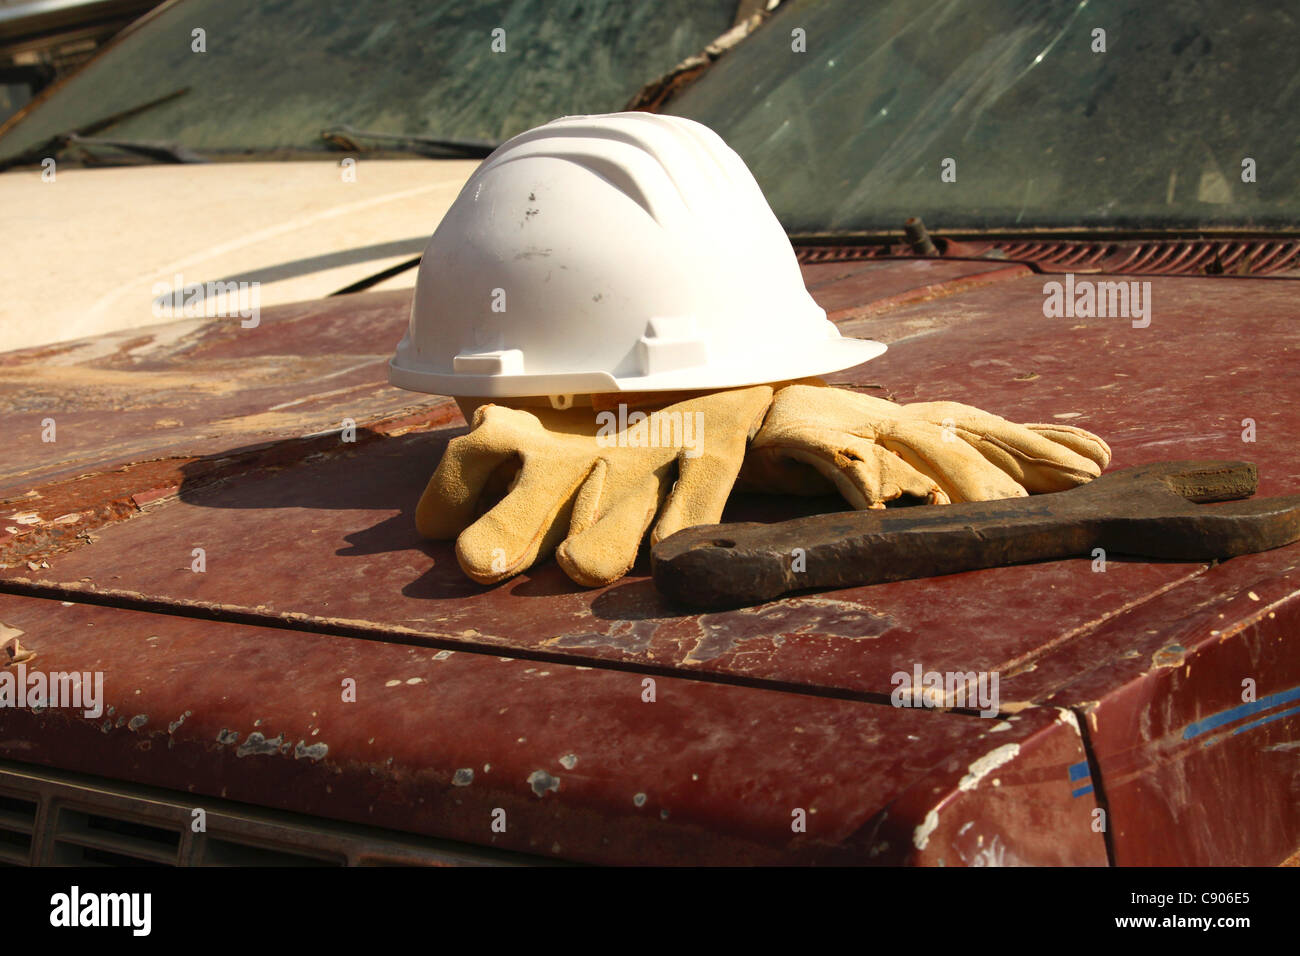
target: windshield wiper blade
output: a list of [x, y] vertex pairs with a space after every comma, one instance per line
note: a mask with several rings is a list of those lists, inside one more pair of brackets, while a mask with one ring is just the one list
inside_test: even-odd
[[144, 156], [161, 162], [178, 163], [204, 163], [207, 159], [179, 144], [154, 141], [141, 141], [110, 138], [86, 137], [73, 134], [65, 137], [64, 146], [87, 147], [109, 147]]
[[0, 172], [21, 165], [38, 164], [44, 159], [59, 152], [73, 139], [90, 137], [120, 122], [178, 98], [188, 93], [190, 88], [184, 87], [152, 100], [96, 120], [82, 126], [57, 134], [42, 142], [26, 149], [5, 160], [0, 160]]
[[392, 145], [439, 158], [457, 157], [483, 158], [491, 154], [500, 144], [483, 141], [460, 140], [411, 134], [396, 134], [359, 130], [347, 125], [341, 125], [322, 130], [321, 137], [332, 147], [343, 151], [358, 152], [365, 151], [358, 141], [363, 139]]

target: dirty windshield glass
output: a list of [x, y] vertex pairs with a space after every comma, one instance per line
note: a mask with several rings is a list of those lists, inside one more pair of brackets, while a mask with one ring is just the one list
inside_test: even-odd
[[361, 130], [493, 143], [563, 114], [618, 110], [646, 82], [698, 51], [731, 26], [736, 0], [392, 0], [190, 0], [168, 9], [78, 73], [0, 141], [0, 160], [57, 135], [187, 88], [189, 92], [116, 123], [98, 135], [105, 138], [176, 142], [203, 155], [325, 148], [320, 132], [343, 124]]
[[746, 159], [786, 228], [799, 233], [898, 231], [906, 217], [920, 215], [931, 228], [956, 230], [1094, 227], [1149, 229], [1213, 227], [1298, 228], [1300, 207], [1300, 5], [1204, 0], [1138, 3], [1127, 0], [819, 0], [794, 0], [670, 104], [668, 111], [701, 120], [718, 131]]

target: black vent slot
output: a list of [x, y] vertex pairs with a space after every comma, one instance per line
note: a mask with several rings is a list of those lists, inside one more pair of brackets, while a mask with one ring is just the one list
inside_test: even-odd
[[175, 865], [178, 861], [180, 831], [100, 814], [87, 813], [65, 808], [60, 811], [55, 847], [55, 862], [112, 865]]
[[0, 864], [25, 865], [30, 859], [32, 836], [38, 804], [34, 801], [16, 798], [0, 794]]
[[204, 842], [204, 847], [200, 864], [211, 866], [320, 866], [324, 867], [345, 865], [346, 861], [341, 858], [311, 855], [280, 849], [250, 845], [228, 840], [209, 837]]

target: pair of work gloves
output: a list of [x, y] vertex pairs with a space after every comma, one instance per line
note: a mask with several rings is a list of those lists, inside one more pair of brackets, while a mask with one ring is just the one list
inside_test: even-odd
[[456, 541], [456, 556], [463, 571], [478, 583], [491, 584], [521, 572], [553, 553], [571, 580], [588, 587], [609, 584], [629, 572], [650, 524], [652, 544], [685, 527], [718, 522], [733, 486], [771, 493], [822, 494], [837, 490], [855, 509], [879, 508], [904, 496], [934, 504], [1002, 499], [1067, 489], [1097, 477], [1110, 461], [1110, 450], [1100, 438], [1082, 429], [1058, 424], [1018, 424], [964, 404], [945, 402], [900, 404], [840, 388], [815, 383], [724, 390], [638, 411], [578, 407], [560, 410], [484, 404], [473, 411], [471, 431], [451, 440], [416, 509], [417, 528], [425, 537]]

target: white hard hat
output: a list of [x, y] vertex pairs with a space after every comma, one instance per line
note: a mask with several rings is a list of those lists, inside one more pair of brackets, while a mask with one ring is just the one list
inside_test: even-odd
[[819, 375], [859, 364], [886, 351], [879, 342], [842, 337], [805, 289], [792, 246], [741, 158], [707, 127], [685, 118], [632, 112], [561, 118], [511, 138], [492, 153], [470, 177], [430, 240], [420, 265], [409, 327], [389, 365], [393, 385], [426, 392], [471, 397], [555, 396], [604, 392], [726, 388]]

